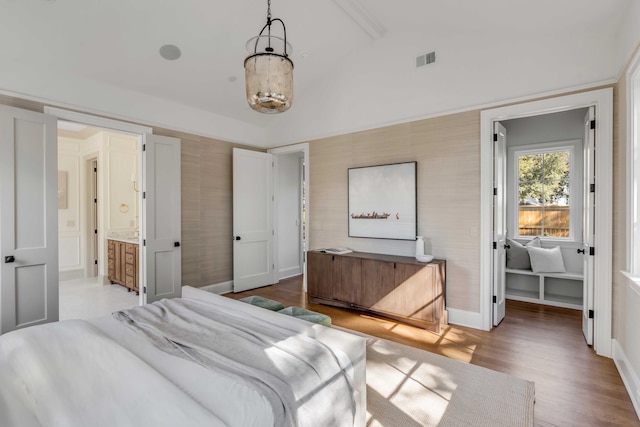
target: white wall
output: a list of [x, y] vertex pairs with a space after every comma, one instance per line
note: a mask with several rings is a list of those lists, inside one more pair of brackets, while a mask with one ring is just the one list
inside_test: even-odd
[[278, 168], [277, 175], [277, 206], [278, 254], [278, 278], [280, 279], [300, 274], [302, 273], [300, 232], [301, 222], [301, 195], [300, 191], [301, 179], [301, 152], [277, 155]]

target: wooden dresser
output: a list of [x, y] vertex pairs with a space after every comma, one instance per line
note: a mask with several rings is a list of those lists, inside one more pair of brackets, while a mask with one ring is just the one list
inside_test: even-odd
[[445, 307], [445, 281], [446, 261], [435, 259], [428, 263], [419, 263], [416, 258], [356, 252], [341, 255], [337, 255], [311, 250], [307, 255], [307, 282], [309, 302], [350, 308], [375, 313], [431, 330], [440, 332], [440, 324], [447, 324], [447, 315]]
[[112, 284], [117, 283], [124, 286], [130, 291], [134, 291], [139, 295], [139, 267], [139, 244], [116, 240], [108, 239], [108, 278]]

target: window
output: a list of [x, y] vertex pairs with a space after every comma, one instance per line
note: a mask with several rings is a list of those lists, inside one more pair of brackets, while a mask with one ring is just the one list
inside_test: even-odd
[[627, 194], [628, 242], [628, 270], [640, 285], [640, 169], [640, 56], [636, 56], [628, 74], [628, 97], [629, 101], [627, 117], [628, 123], [628, 173]]
[[575, 236], [574, 231], [579, 224], [574, 224], [576, 213], [572, 211], [578, 206], [574, 187], [572, 183], [574, 146], [551, 146], [545, 143], [543, 148], [514, 150], [513, 155], [515, 180], [514, 229], [516, 236], [537, 236], [558, 239], [569, 239]]

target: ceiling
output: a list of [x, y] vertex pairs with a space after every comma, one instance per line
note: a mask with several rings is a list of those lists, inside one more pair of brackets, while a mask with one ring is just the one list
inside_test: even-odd
[[[615, 78], [629, 52], [622, 40], [633, 0], [397, 0], [334, 0], [330, 1], [272, 0], [272, 15], [284, 20], [294, 51], [295, 98], [293, 110], [277, 116], [255, 113], [245, 104], [243, 63], [246, 41], [258, 33], [266, 21], [266, 0], [191, 0], [173, 1], [143, 0], [0, 0], [0, 41], [3, 51], [0, 91], [47, 100], [53, 103], [229, 140], [267, 146], [381, 125], [540, 92], [558, 90]], [[419, 75], [414, 68], [415, 56], [432, 49], [437, 51], [437, 68]], [[172, 43], [183, 51], [179, 60], [169, 61], [160, 57], [159, 48]], [[537, 82], [539, 70], [554, 70], [554, 66], [566, 71], [543, 73]], [[511, 70], [507, 76], [496, 76], [496, 70]], [[281, 141], [273, 141], [284, 128]], [[522, 70], [531, 70], [533, 74], [522, 76]], [[429, 94], [417, 94], [423, 87]]]

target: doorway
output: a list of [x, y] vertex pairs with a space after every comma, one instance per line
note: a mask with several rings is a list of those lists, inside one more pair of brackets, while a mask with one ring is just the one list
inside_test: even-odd
[[[593, 282], [589, 250], [593, 242], [593, 207], [590, 186], [595, 180], [592, 168], [585, 167], [585, 163], [594, 158], [590, 122], [585, 129], [585, 120], [591, 121], [589, 108], [577, 109], [499, 121], [495, 125], [500, 132], [494, 153], [494, 175], [502, 178], [494, 180], [497, 195], [501, 195], [500, 202], [494, 204], [494, 233], [498, 247], [494, 251], [494, 287], [497, 295], [503, 294], [506, 299], [585, 311], [586, 315], [584, 333], [587, 344], [592, 345], [592, 320], [588, 316], [591, 301], [589, 289]], [[494, 306], [494, 326], [504, 318], [504, 308], [497, 302]]]
[[[140, 136], [63, 120], [58, 120], [58, 164], [59, 176], [66, 181], [59, 183], [58, 225], [60, 254], [59, 259], [59, 298], [61, 319], [91, 317], [139, 304], [140, 262], [139, 252], [140, 221], [138, 149]], [[122, 247], [122, 251], [113, 251], [113, 242]], [[132, 249], [125, 254], [125, 245]]]
[[564, 96], [481, 111], [481, 249], [481, 307], [482, 329], [490, 330], [492, 326], [493, 297], [494, 269], [492, 265], [494, 257], [493, 214], [494, 193], [493, 160], [493, 124], [497, 122], [585, 108], [593, 106], [597, 112], [597, 125], [594, 130], [595, 138], [598, 143], [598, 161], [595, 166], [595, 174], [598, 178], [597, 189], [594, 196], [595, 204], [595, 219], [593, 229], [598, 242], [593, 259], [593, 282], [598, 283], [593, 300], [595, 314], [594, 323], [594, 348], [598, 354], [610, 357], [611, 351], [611, 239], [612, 213], [611, 208], [613, 121], [613, 98], [611, 89], [603, 89]]
[[[233, 148], [233, 234], [234, 268], [233, 291], [238, 292], [277, 283], [279, 279], [304, 274], [305, 270], [306, 232], [309, 226], [309, 204], [306, 192], [309, 187], [308, 143], [269, 150], [267, 153]], [[306, 280], [304, 286], [306, 291]]]
[[277, 278], [281, 279], [303, 274], [303, 289], [307, 290], [306, 277], [306, 251], [308, 247], [307, 237], [310, 223], [308, 189], [310, 188], [309, 181], [309, 144], [305, 143], [268, 150], [268, 152], [274, 155], [277, 174], [275, 186], [276, 198], [276, 263], [278, 267]]

